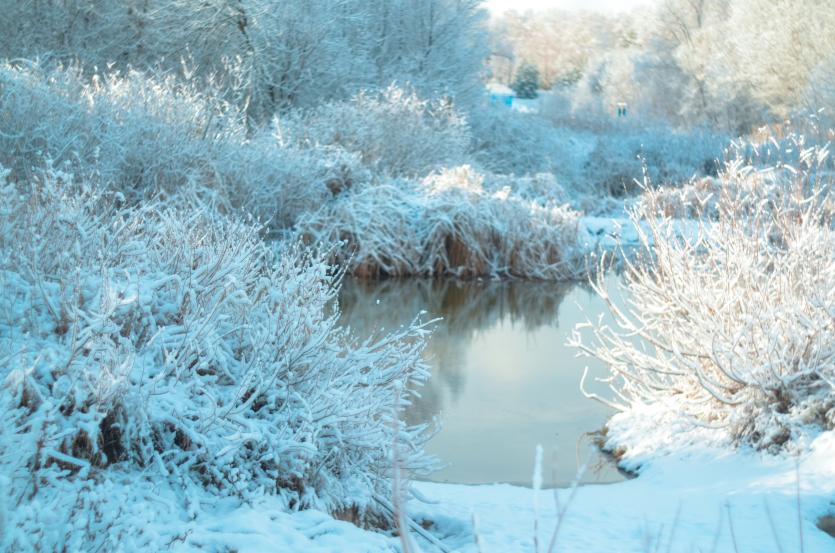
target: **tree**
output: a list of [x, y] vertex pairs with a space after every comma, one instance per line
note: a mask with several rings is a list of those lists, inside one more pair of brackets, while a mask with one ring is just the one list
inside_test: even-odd
[[384, 89], [393, 83], [415, 89], [424, 97], [446, 96], [458, 102], [471, 101], [481, 90], [481, 74], [487, 54], [486, 15], [479, 0], [257, 0], [125, 0], [119, 3], [106, 0], [19, 2], [15, 0], [0, 0], [0, 58], [47, 58], [65, 62], [80, 62], [87, 71], [148, 69], [200, 79], [223, 91], [226, 99], [245, 107], [250, 122], [262, 123], [271, 119], [275, 112], [297, 107], [309, 108], [330, 100], [346, 99], [365, 89]]
[[537, 97], [537, 91], [539, 87], [539, 72], [535, 65], [528, 63], [524, 63], [517, 72], [516, 78], [511, 86], [517, 97], [523, 99], [532, 99]]

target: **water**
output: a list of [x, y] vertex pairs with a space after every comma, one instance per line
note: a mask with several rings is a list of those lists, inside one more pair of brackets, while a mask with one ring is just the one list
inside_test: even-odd
[[[587, 464], [582, 483], [607, 483], [624, 479], [612, 462], [597, 450], [593, 433], [600, 431], [612, 411], [600, 403], [586, 398], [579, 392], [583, 367], [590, 366], [589, 378], [606, 375], [606, 368], [591, 358], [576, 359], [574, 350], [564, 345], [575, 324], [607, 312], [604, 303], [588, 287], [553, 283], [432, 281], [431, 280], [346, 281], [340, 296], [342, 323], [349, 326], [361, 337], [409, 323], [419, 311], [427, 311], [426, 318], [443, 317], [428, 344], [426, 354], [433, 376], [421, 390], [422, 397], [405, 415], [410, 422], [440, 420], [442, 427], [426, 448], [448, 465], [429, 478], [434, 481], [476, 484], [502, 482], [530, 485], [536, 444], [544, 446], [543, 476], [545, 485], [565, 485], [574, 479], [580, 466]], [[605, 395], [606, 385], [592, 382], [587, 388]]]

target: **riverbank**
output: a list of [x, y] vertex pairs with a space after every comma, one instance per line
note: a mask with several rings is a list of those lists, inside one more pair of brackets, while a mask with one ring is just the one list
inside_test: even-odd
[[[689, 551], [826, 552], [835, 549], [835, 539], [816, 527], [819, 518], [835, 510], [831, 499], [835, 490], [835, 432], [820, 433], [798, 457], [765, 455], [749, 450], [737, 450], [705, 445], [706, 435], [680, 450], [652, 457], [642, 453], [641, 439], [634, 440], [635, 455], [628, 459], [628, 467], [640, 467], [640, 477], [615, 484], [579, 486], [560, 527], [555, 552], [602, 552]], [[411, 514], [418, 519], [434, 520], [434, 531], [452, 551], [476, 552], [471, 521], [475, 514], [483, 552], [535, 552], [533, 543], [536, 514], [535, 503], [539, 503], [539, 544], [549, 544], [557, 521], [553, 491], [541, 490], [536, 501], [532, 489], [508, 486], [464, 486], [418, 483], [417, 490], [440, 503], [433, 505], [412, 504]], [[571, 493], [567, 489], [557, 490], [560, 503], [564, 508]], [[637, 430], [630, 438], [638, 438]]]
[[[748, 450], [737, 451], [694, 444], [684, 450], [652, 458], [635, 455], [629, 462], [642, 465], [639, 478], [615, 484], [579, 486], [561, 525], [555, 552], [736, 551], [821, 553], [832, 550], [835, 540], [816, 527], [817, 519], [835, 509], [830, 500], [835, 490], [835, 431], [819, 434], [799, 457], [762, 455]], [[245, 505], [203, 494], [192, 496], [187, 510], [171, 489], [157, 487], [154, 502], [131, 502], [144, 510], [128, 515], [145, 528], [144, 541], [124, 544], [128, 551], [133, 545], [182, 551], [236, 551], [240, 553], [278, 550], [285, 552], [383, 553], [401, 550], [398, 538], [362, 529], [314, 510], [288, 514], [270, 497]], [[416, 489], [435, 504], [412, 501], [408, 508], [410, 516], [425, 526], [449, 551], [495, 553], [533, 552], [534, 522], [538, 518], [540, 551], [546, 551], [557, 520], [552, 489], [539, 491], [536, 501], [533, 489], [507, 485], [460, 485], [417, 482]], [[482, 548], [476, 546], [472, 523], [475, 514]], [[560, 504], [565, 506], [571, 491], [558, 489]], [[426, 552], [440, 549], [418, 539], [421, 549]], [[133, 487], [134, 497], [142, 492]]]

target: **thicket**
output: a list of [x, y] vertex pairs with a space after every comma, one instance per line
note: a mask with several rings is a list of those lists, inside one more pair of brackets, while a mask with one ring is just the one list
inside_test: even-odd
[[62, 482], [78, 482], [77, 494], [104, 475], [137, 470], [188, 489], [196, 485], [217, 495], [245, 499], [276, 493], [288, 508], [369, 509], [375, 495], [387, 496], [394, 466], [413, 474], [432, 465], [421, 450], [426, 428], [405, 426], [398, 417], [427, 373], [421, 358], [426, 328], [415, 322], [374, 341], [359, 342], [337, 324], [339, 314], [330, 308], [343, 273], [299, 246], [287, 245], [277, 249], [260, 239], [258, 225], [217, 213], [195, 193], [165, 203], [150, 200], [137, 207], [119, 207], [119, 195], [77, 184], [70, 176], [52, 171], [12, 183], [4, 170], [0, 188], [0, 408], [5, 422], [0, 431], [0, 463], [7, 487], [9, 509], [20, 512], [23, 518], [12, 518], [34, 542], [44, 530], [26, 506], [55, 500]]
[[342, 247], [334, 251], [333, 261], [359, 277], [372, 278], [416, 275], [423, 276], [452, 276], [466, 278], [485, 276], [525, 277], [552, 280], [570, 279], [580, 273], [582, 266], [576, 244], [578, 213], [557, 199], [561, 190], [551, 179], [501, 177], [492, 179], [464, 166], [431, 175], [422, 180], [397, 180], [353, 189], [340, 195], [317, 210], [301, 217], [296, 231], [309, 244], [341, 243]]
[[[617, 325], [591, 324], [576, 331], [572, 341], [585, 354], [599, 358], [611, 368], [608, 380], [615, 397], [607, 403], [623, 411], [642, 404], [660, 405], [682, 419], [700, 425], [724, 429], [732, 439], [774, 451], [803, 438], [810, 430], [835, 428], [835, 376], [833, 372], [835, 296], [835, 224], [832, 207], [832, 173], [825, 170], [829, 156], [829, 144], [806, 144], [798, 154], [799, 164], [732, 166], [711, 183], [716, 200], [699, 203], [691, 214], [698, 216], [698, 232], [684, 232], [670, 216], [673, 206], [690, 209], [693, 203], [672, 204], [666, 191], [648, 191], [633, 215], [643, 243], [638, 257], [626, 263], [624, 289], [629, 303], [625, 309], [609, 303]], [[601, 279], [597, 284], [597, 291], [608, 300], [610, 296]]]

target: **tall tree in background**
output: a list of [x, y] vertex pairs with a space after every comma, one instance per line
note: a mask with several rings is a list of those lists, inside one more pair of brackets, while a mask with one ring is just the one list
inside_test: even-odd
[[502, 33], [517, 59], [527, 59], [538, 67], [545, 87], [565, 75], [581, 76], [569, 93], [574, 110], [606, 117], [616, 102], [627, 102], [638, 119], [663, 121], [678, 126], [709, 126], [743, 134], [754, 126], [823, 107], [835, 112], [835, 9], [832, 0], [661, 0], [656, 5], [613, 17], [556, 11], [505, 14], [492, 25], [493, 32]]
[[0, 0], [0, 58], [48, 58], [64, 61], [79, 61], [87, 68], [151, 68], [209, 81], [230, 93], [230, 99], [244, 106], [253, 121], [265, 121], [280, 109], [317, 105], [324, 100], [346, 98], [365, 88], [384, 88], [393, 83], [412, 87], [425, 96], [442, 95], [461, 102], [471, 101], [479, 87], [486, 53], [486, 15], [479, 0], [207, 0], [199, 3], [191, 0], [105, 0], [20, 2], [16, 0]]

